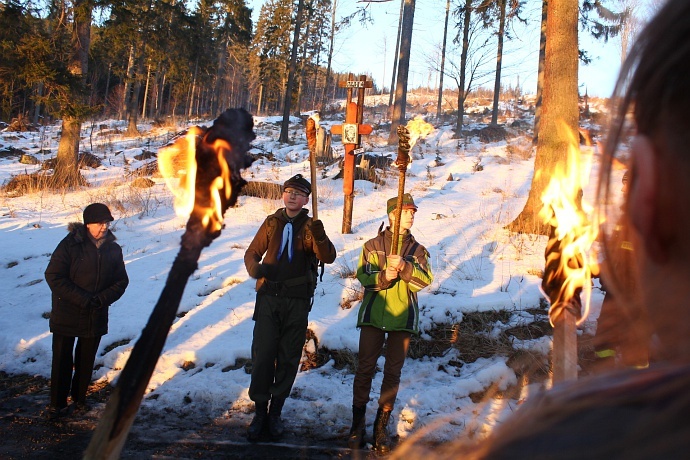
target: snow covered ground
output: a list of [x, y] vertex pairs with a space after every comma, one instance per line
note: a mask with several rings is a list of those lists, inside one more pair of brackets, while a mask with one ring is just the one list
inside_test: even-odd
[[[151, 160], [134, 158], [145, 150], [154, 152], [184, 126], [165, 129], [140, 124], [141, 137], [132, 140], [114, 131], [125, 124], [111, 120], [85, 126], [81, 149], [102, 158], [103, 167], [81, 171], [92, 187], [62, 194], [40, 191], [19, 197], [0, 196], [0, 371], [50, 376], [52, 338], [49, 331], [50, 291], [43, 277], [52, 250], [65, 235], [68, 222], [81, 221], [81, 210], [92, 201], [108, 203], [116, 219], [112, 228], [123, 250], [130, 283], [125, 295], [111, 307], [109, 333], [102, 338], [93, 379], [115, 382], [160, 294], [184, 229], [185, 220], [176, 216], [163, 179], [155, 176], [152, 188], [133, 188], [127, 174]], [[438, 126], [426, 139], [413, 148], [406, 186], [419, 206], [412, 232], [430, 251], [435, 281], [420, 294], [422, 339], [437, 325], [462, 322], [468, 312], [503, 310], [512, 311], [510, 327], [533, 321], [534, 315], [525, 310], [540, 306], [540, 272], [543, 268], [544, 237], [511, 234], [503, 228], [520, 212], [528, 194], [535, 156], [525, 159], [515, 152], [529, 150], [531, 140], [521, 135], [504, 142], [481, 143], [475, 138], [455, 140], [450, 125]], [[237, 207], [227, 210], [222, 235], [203, 251], [198, 269], [188, 282], [179, 312], [141, 405], [216, 418], [239, 414], [248, 417], [254, 406], [247, 394], [250, 378], [243, 365], [250, 358], [254, 285], [243, 265], [243, 254], [265, 216], [283, 205], [278, 201], [242, 196]], [[481, 433], [516, 407], [517, 399], [474, 402], [471, 396], [494, 386], [500, 391], [519, 382], [502, 355], [464, 363], [462, 350], [452, 349], [442, 356], [408, 359], [405, 364], [392, 426], [402, 438], [426, 428], [430, 440], [440, 441], [472, 433]], [[309, 324], [322, 348], [357, 352], [359, 332], [355, 329], [359, 283], [352, 277], [363, 242], [374, 236], [385, 215], [386, 200], [397, 194], [397, 171], [390, 170], [384, 185], [356, 181], [352, 233], [341, 234], [343, 211], [342, 180], [332, 180], [339, 168], [335, 163], [318, 174], [319, 215], [339, 254], [334, 264], [326, 266], [323, 282], [318, 285]], [[350, 423], [353, 374], [331, 361], [323, 366], [299, 373], [283, 415], [289, 426], [311, 425], [334, 435], [346, 433]], [[293, 119], [294, 144], [278, 144], [279, 119], [256, 117], [256, 152], [272, 153], [276, 161], [260, 159], [243, 174], [246, 179], [280, 184], [297, 172], [309, 176], [308, 150], [299, 119]], [[56, 153], [59, 126], [46, 126], [38, 132], [0, 132], [0, 182], [4, 183], [14, 175], [37, 170], [41, 166], [20, 164], [17, 157], [1, 154], [11, 146], [44, 161]], [[394, 149], [386, 146], [387, 132], [376, 132], [364, 142], [367, 151], [395, 155]], [[515, 342], [515, 346], [548, 354], [550, 337]], [[372, 424], [382, 376], [379, 371], [374, 381], [367, 419]], [[592, 319], [596, 318], [603, 294], [594, 288]], [[335, 153], [343, 153], [338, 136], [334, 138]], [[311, 340], [306, 349], [314, 351], [316, 344]], [[522, 398], [535, 389], [525, 388]]]

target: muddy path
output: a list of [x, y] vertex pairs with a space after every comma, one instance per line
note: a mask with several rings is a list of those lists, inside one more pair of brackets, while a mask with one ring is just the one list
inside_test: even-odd
[[[165, 411], [156, 412], [144, 407], [137, 416], [121, 454], [121, 459], [187, 459], [325, 459], [340, 458], [344, 459], [375, 458], [374, 454], [366, 450], [353, 452], [345, 448], [346, 436], [341, 436], [336, 439], [316, 439], [304, 431], [288, 430], [281, 443], [274, 443], [267, 440], [252, 444], [246, 441], [244, 432], [252, 414], [235, 414], [212, 420], [200, 417], [188, 416], [183, 418]], [[47, 419], [45, 411], [49, 401], [49, 381], [40, 377], [25, 375], [10, 375], [0, 371], [0, 459], [77, 459], [82, 457], [101, 416], [112, 388], [108, 386], [90, 389], [89, 399], [93, 403], [90, 411], [52, 421]]]

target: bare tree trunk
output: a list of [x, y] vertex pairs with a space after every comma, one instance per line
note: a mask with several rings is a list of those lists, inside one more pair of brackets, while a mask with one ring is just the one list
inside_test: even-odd
[[299, 42], [299, 36], [301, 27], [303, 10], [304, 8], [304, 0], [299, 0], [295, 24], [289, 70], [288, 73], [288, 81], [286, 87], [283, 108], [283, 117], [281, 125], [281, 130], [279, 138], [279, 142], [284, 143], [288, 143], [289, 119], [296, 69], [297, 53]]
[[[69, 116], [63, 117], [62, 133], [59, 141], [55, 168], [52, 180], [52, 186], [56, 188], [69, 188], [86, 183], [78, 170], [78, 161], [81, 125], [82, 120], [79, 116]], [[85, 83], [88, 69], [88, 59], [90, 44], [90, 31], [93, 5], [90, 0], [75, 0], [73, 4], [73, 18], [71, 44], [72, 48], [72, 53], [68, 67], [71, 74]], [[73, 96], [75, 100], [74, 105], [78, 112], [84, 109], [84, 99], [83, 88], [75, 90]]]
[[325, 106], [326, 96], [328, 93], [332, 78], [332, 59], [334, 47], [334, 39], [336, 22], [335, 20], [336, 16], [337, 0], [333, 0], [332, 5], [330, 39], [327, 63], [326, 77], [324, 89], [322, 93], [321, 101], [320, 105], [320, 109], [323, 113], [325, 110]]
[[220, 45], [217, 60], [217, 68], [213, 91], [211, 98], [211, 116], [215, 118], [221, 113], [220, 104], [222, 83], [226, 74], [226, 64], [228, 49], [228, 38], [226, 33], [223, 37], [221, 47]]
[[264, 86], [262, 83], [259, 87], [259, 92], [257, 106], [257, 113], [260, 115], [264, 114], [263, 113], [262, 104], [263, 102], [262, 97], [263, 99]]
[[135, 74], [135, 80], [131, 97], [129, 101], [127, 118], [128, 116], [128, 126], [126, 132], [129, 136], [134, 136], [140, 134], [137, 127], [138, 117], [138, 107], [142, 84], [141, 77], [143, 73], [144, 63], [144, 55], [137, 57], [137, 62]]
[[499, 106], [501, 83], [501, 78], [502, 60], [505, 31], [506, 7], [507, 0], [500, 0], [500, 13], [498, 37], [498, 44], [496, 64], [496, 70], [493, 103], [491, 125], [496, 126], [497, 122]]
[[112, 63], [108, 63], [108, 72], [107, 76], [105, 92], [104, 93], [103, 113], [104, 117], [107, 114], [107, 110], [109, 105], [108, 101], [110, 85]]
[[464, 104], [466, 97], [466, 82], [467, 60], [469, 48], [469, 41], [470, 25], [472, 9], [472, 0], [466, 0], [465, 7], [465, 11], [463, 25], [463, 34], [460, 69], [460, 75], [458, 93], [458, 110], [455, 137], [462, 137], [462, 127], [464, 123]]
[[[40, 118], [41, 110], [41, 104], [37, 102], [34, 106], [33, 122], [34, 124], [38, 124]], [[35, 85], [35, 91], [36, 93], [39, 97], [43, 95], [43, 92], [44, 86], [43, 82], [40, 82]], [[107, 89], [106, 92], [107, 94]]]
[[123, 120], [127, 113], [130, 103], [130, 99], [132, 96], [132, 89], [134, 78], [134, 55], [135, 51], [133, 45], [131, 45], [129, 51], [128, 61], [125, 81], [124, 90], [124, 96], [122, 100], [122, 104], [119, 109], [119, 114], [118, 118]]
[[147, 74], [145, 87], [142, 108], [142, 112], [141, 117], [144, 118], [146, 117], [146, 110], [148, 98], [150, 82], [151, 71], [151, 67], [150, 63], [147, 67]]
[[543, 98], [543, 110], [539, 129], [535, 169], [529, 194], [525, 206], [520, 214], [508, 227], [510, 230], [529, 233], [548, 234], [548, 230], [537, 215], [542, 206], [541, 196], [550, 179], [555, 166], [566, 161], [570, 137], [563, 133], [562, 122], [576, 137], [579, 123], [578, 98], [578, 44], [577, 37], [578, 15], [578, 0], [573, 0], [549, 1], [547, 16]]
[[164, 96], [166, 84], [166, 72], [163, 68], [159, 73], [157, 80], [158, 80], [157, 86], [159, 87], [158, 94], [156, 112], [156, 117], [160, 117], [163, 112], [164, 114]]
[[543, 0], [542, 7], [541, 29], [540, 40], [540, 47], [538, 65], [538, 73], [537, 88], [535, 106], [535, 114], [533, 132], [533, 146], [537, 146], [539, 129], [542, 107], [542, 101], [544, 81], [544, 68], [545, 60], [546, 38], [547, 8], [548, 0]]
[[397, 72], [399, 63], [398, 61], [400, 49], [401, 35], [402, 26], [403, 22], [403, 16], [404, 10], [405, 0], [401, 0], [398, 28], [396, 38], [396, 45], [395, 49], [391, 83], [389, 91], [389, 104], [388, 117], [392, 119], [393, 113], [394, 94], [396, 90], [396, 86], [395, 85], [397, 76]]
[[310, 96], [311, 102], [310, 107], [315, 108], [321, 104], [317, 104], [317, 97], [319, 81], [320, 61], [323, 39], [324, 30], [322, 26], [318, 31], [318, 45], [316, 53], [316, 59], [314, 77], [314, 82], [313, 89]]
[[449, 18], [450, 6], [450, 0], [447, 0], [443, 39], [442, 43], [441, 58], [440, 72], [439, 79], [439, 89], [437, 105], [437, 109], [436, 118], [439, 119], [441, 118], [442, 110], [443, 88], [444, 71], [445, 63], [445, 59], [447, 36], [448, 22]]
[[196, 81], [198, 72], [198, 57], [195, 62], [195, 68], [193, 78], [192, 80], [188, 98], [187, 117], [189, 119], [191, 118], [193, 113], [195, 100], [196, 85]]
[[312, 10], [310, 9], [306, 20], [307, 26], [305, 32], [305, 36], [303, 40], [303, 50], [300, 69], [296, 104], [295, 113], [296, 117], [300, 115], [302, 110], [302, 100], [304, 84], [304, 78], [307, 65], [306, 61], [307, 53], [307, 43], [309, 39], [311, 32], [311, 20]]
[[412, 36], [415, 6], [415, 0], [404, 0], [403, 24], [401, 29], [400, 52], [398, 63], [398, 74], [396, 82], [394, 107], [389, 136], [388, 141], [388, 145], [394, 145], [398, 143], [397, 129], [399, 125], [404, 124], [405, 120], [406, 99]]

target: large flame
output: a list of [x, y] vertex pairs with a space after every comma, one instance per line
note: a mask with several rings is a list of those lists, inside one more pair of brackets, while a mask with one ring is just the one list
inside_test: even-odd
[[197, 143], [202, 142], [203, 129], [192, 126], [184, 138], [179, 139], [171, 145], [163, 147], [159, 150], [158, 159], [158, 167], [174, 197], [174, 208], [178, 217], [189, 218], [193, 211], [199, 218], [204, 228], [214, 232], [219, 231], [222, 226], [223, 217], [221, 192], [226, 200], [230, 198], [232, 187], [230, 181], [230, 170], [224, 154], [232, 149], [226, 140], [218, 139], [210, 146], [215, 153], [220, 171], [220, 175], [211, 179], [208, 192], [211, 201], [205, 204], [196, 199], [196, 186], [197, 168], [196, 153]]
[[[547, 283], [553, 284], [555, 279], [558, 289], [557, 293], [548, 293], [552, 308], [550, 312], [551, 322], [560, 312], [553, 309], [562, 308], [583, 290], [583, 307], [578, 324], [585, 320], [589, 312], [590, 303], [592, 267], [597, 263], [591, 260], [590, 253], [593, 242], [597, 239], [598, 229], [588, 217], [592, 215], [592, 206], [583, 199], [583, 188], [588, 184], [591, 170], [591, 154], [583, 157], [576, 134], [563, 125], [561, 129], [567, 132], [568, 148], [566, 164], [557, 164], [550, 181], [540, 198], [543, 204], [539, 216], [544, 223], [553, 227], [557, 243], [552, 246], [558, 249], [546, 253], [546, 268], [550, 273], [545, 272], [544, 277]], [[550, 266], [558, 268], [549, 270]]]
[[424, 138], [430, 134], [434, 129], [433, 125], [427, 122], [420, 116], [416, 116], [415, 118], [408, 121], [406, 127], [410, 135], [410, 139], [409, 142], [411, 150], [420, 138]]

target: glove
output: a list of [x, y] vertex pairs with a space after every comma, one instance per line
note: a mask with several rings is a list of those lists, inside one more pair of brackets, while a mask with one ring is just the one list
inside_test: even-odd
[[249, 275], [253, 278], [258, 279], [264, 277], [265, 277], [267, 271], [265, 266], [261, 263], [260, 263], [253, 265], [248, 271]]
[[326, 239], [326, 234], [323, 223], [320, 219], [312, 221], [311, 230], [313, 236], [316, 241], [322, 241]]

